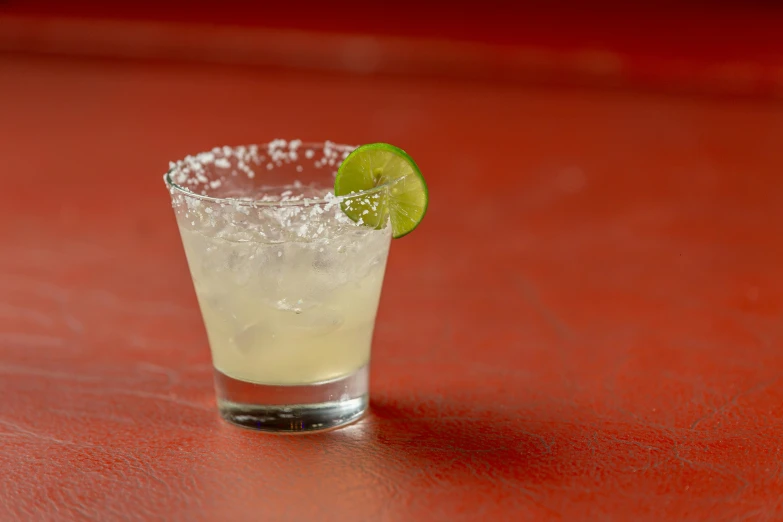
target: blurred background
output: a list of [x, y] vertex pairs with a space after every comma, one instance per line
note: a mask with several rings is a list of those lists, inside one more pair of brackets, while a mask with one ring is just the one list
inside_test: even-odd
[[778, 1], [705, 1], [621, 2], [604, 0], [540, 2], [417, 2], [410, 0], [390, 2], [252, 2], [233, 0], [221, 3], [204, 0], [187, 2], [139, 0], [114, 2], [37, 0], [4, 0], [0, 2], [0, 51], [111, 58], [168, 60], [329, 71], [356, 74], [408, 75], [490, 81], [617, 86], [780, 96], [783, 79], [783, 38], [780, 34], [783, 9]]
[[[286, 136], [352, 142], [389, 141], [415, 149], [459, 148], [454, 160], [469, 170], [492, 159], [465, 152], [468, 143], [485, 140], [530, 141], [536, 134], [564, 158], [571, 154], [564, 145], [575, 128], [564, 123], [553, 129], [553, 120], [575, 116], [572, 104], [611, 113], [612, 103], [647, 94], [700, 97], [704, 100], [758, 100], [776, 107], [783, 94], [783, 5], [774, 1], [674, 1], [630, 3], [610, 1], [507, 2], [499, 0], [476, 2], [298, 2], [192, 1], [185, 4], [173, 1], [0, 0], [0, 149], [19, 170], [27, 173], [44, 140], [70, 163], [89, 154], [92, 162], [115, 161], [118, 153], [145, 150], [144, 170], [159, 169], [171, 158], [224, 143], [248, 143]], [[588, 127], [601, 123], [584, 114], [576, 118]], [[103, 175], [98, 168], [79, 171], [86, 178]], [[474, 141], [465, 141], [459, 129], [472, 129]], [[19, 179], [19, 192], [38, 191]], [[555, 109], [538, 111], [547, 96]], [[74, 177], [55, 176], [54, 185]]]

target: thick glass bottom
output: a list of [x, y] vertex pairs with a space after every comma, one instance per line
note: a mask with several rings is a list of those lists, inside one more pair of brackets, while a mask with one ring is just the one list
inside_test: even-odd
[[287, 433], [325, 430], [345, 425], [359, 419], [366, 410], [369, 402], [368, 393], [369, 368], [365, 365], [349, 376], [328, 382], [304, 385], [266, 385], [237, 380], [215, 369], [214, 373], [218, 407], [221, 417], [234, 424], [247, 428], [265, 431]]

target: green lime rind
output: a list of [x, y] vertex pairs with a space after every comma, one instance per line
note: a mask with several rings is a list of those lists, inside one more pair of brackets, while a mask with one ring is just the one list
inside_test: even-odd
[[[348, 155], [339, 167], [335, 181], [335, 195], [345, 197], [341, 205], [346, 215], [355, 221], [371, 227], [382, 228], [388, 219], [391, 224], [393, 238], [399, 238], [408, 234], [416, 228], [422, 220], [428, 207], [428, 191], [426, 183], [415, 161], [403, 149], [384, 143], [375, 143], [360, 146]], [[351, 193], [364, 193], [352, 198]]]

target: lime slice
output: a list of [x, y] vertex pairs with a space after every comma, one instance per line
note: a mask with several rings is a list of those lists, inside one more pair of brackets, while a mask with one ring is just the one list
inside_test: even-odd
[[[414, 160], [404, 151], [394, 146], [384, 143], [375, 143], [361, 146], [348, 155], [339, 167], [335, 182], [335, 196], [348, 196], [341, 204], [344, 212], [353, 220], [369, 226], [380, 228], [384, 226], [387, 216], [391, 224], [393, 238], [400, 238], [415, 229], [424, 217], [428, 204], [428, 191], [425, 181]], [[350, 198], [351, 193], [371, 191], [362, 197]], [[378, 187], [377, 193], [371, 190]]]

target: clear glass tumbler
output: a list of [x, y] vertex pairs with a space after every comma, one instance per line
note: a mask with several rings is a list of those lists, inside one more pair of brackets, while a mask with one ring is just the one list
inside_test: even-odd
[[165, 176], [211, 348], [219, 413], [228, 421], [248, 428], [285, 432], [329, 429], [358, 419], [367, 408], [371, 343], [391, 236], [388, 219], [375, 229], [351, 220], [342, 209], [367, 202], [371, 209], [382, 208], [385, 186], [339, 198], [332, 194], [337, 165], [354, 147], [327, 142], [318, 144], [278, 140], [262, 145], [217, 148], [174, 162]]

